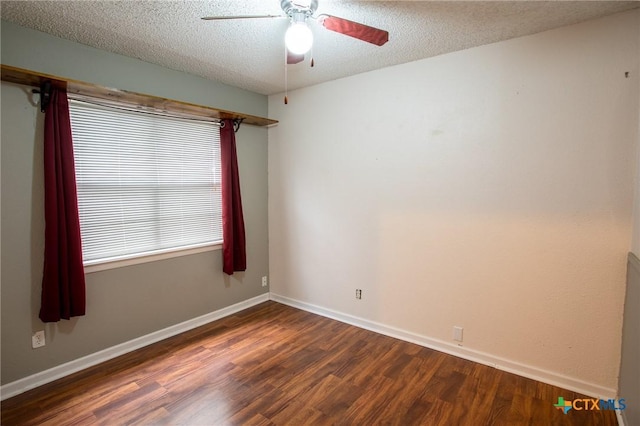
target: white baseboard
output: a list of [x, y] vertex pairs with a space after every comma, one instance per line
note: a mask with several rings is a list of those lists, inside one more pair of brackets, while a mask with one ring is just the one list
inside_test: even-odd
[[619, 426], [625, 426], [626, 424], [626, 417], [624, 412], [619, 410], [614, 411], [616, 412], [617, 421]]
[[[269, 300], [274, 301], [375, 332], [485, 365], [583, 394], [604, 399], [617, 398], [615, 390], [538, 368], [526, 365], [482, 352], [458, 346], [425, 336], [297, 300], [271, 293], [266, 293], [210, 313], [103, 350], [4, 385], [0, 387], [0, 401], [119, 356], [206, 324]], [[619, 412], [616, 412], [619, 424], [623, 426], [624, 422]]]
[[169, 327], [100, 351], [66, 363], [7, 384], [0, 387], [0, 400], [4, 400], [37, 387], [74, 373], [165, 339], [201, 326], [269, 300], [269, 292], [258, 296]]
[[528, 378], [570, 390], [589, 396], [605, 399], [616, 399], [617, 390], [605, 387], [560, 374], [506, 359], [490, 354], [458, 346], [450, 343], [354, 316], [318, 306], [276, 294], [270, 293], [271, 300], [313, 313], [398, 339], [409, 342], [468, 360], [476, 362]]

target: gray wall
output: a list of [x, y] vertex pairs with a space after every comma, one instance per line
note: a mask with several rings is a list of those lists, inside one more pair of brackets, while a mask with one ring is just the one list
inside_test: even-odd
[[640, 425], [640, 367], [639, 363], [640, 357], [640, 261], [634, 253], [629, 253], [628, 261], [627, 284], [625, 303], [622, 343], [622, 355], [620, 371], [619, 392], [619, 398], [625, 398], [626, 408], [622, 413], [626, 425]]
[[[248, 270], [229, 278], [221, 272], [221, 250], [87, 274], [87, 316], [45, 325], [38, 318], [44, 235], [42, 148], [43, 118], [28, 87], [2, 83], [1, 112], [1, 296], [2, 385], [95, 352], [205, 314], [264, 293], [268, 289], [261, 287], [261, 276], [268, 274], [267, 199], [267, 130], [244, 125], [237, 134], [239, 162], [248, 245]], [[261, 95], [56, 38], [2, 21], [2, 63], [8, 65], [123, 89], [267, 117], [267, 98]], [[42, 329], [46, 330], [47, 346], [35, 350], [31, 348], [31, 333]]]

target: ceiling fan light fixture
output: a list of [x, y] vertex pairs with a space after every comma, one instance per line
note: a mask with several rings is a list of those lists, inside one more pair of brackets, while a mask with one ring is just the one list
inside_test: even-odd
[[311, 30], [305, 22], [294, 22], [289, 27], [285, 35], [285, 45], [289, 51], [295, 54], [302, 55], [306, 53], [311, 49], [313, 42], [313, 35]]

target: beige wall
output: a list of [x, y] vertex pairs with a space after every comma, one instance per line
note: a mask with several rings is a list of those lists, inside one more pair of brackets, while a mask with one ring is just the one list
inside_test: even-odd
[[[2, 187], [1, 209], [2, 384], [6, 384], [98, 351], [197, 317], [264, 293], [267, 289], [261, 287], [261, 277], [268, 274], [267, 207], [267, 130], [244, 125], [237, 134], [239, 163], [248, 242], [248, 270], [229, 278], [221, 272], [221, 251], [216, 251], [94, 273], [87, 275], [87, 316], [45, 325], [38, 318], [43, 251], [44, 220], [43, 208], [42, 137], [43, 117], [27, 87], [2, 83], [1, 177]], [[263, 116], [267, 115], [266, 97], [55, 38], [2, 22], [2, 63], [110, 86]], [[46, 330], [47, 346], [36, 350], [31, 349], [31, 331]]]
[[[560, 29], [350, 77], [290, 93], [287, 107], [279, 94], [269, 98], [269, 114], [281, 124], [269, 130], [269, 214], [271, 290], [274, 294], [423, 336], [453, 347], [452, 326], [464, 326], [464, 348], [542, 372], [615, 395], [620, 356], [626, 258], [630, 245], [635, 154], [638, 137], [638, 69], [640, 14], [635, 11]], [[355, 288], [363, 289], [362, 301], [354, 299]]]

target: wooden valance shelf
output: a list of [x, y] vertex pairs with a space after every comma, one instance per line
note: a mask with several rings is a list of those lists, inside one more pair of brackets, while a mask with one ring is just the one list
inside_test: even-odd
[[1, 79], [8, 82], [32, 86], [39, 88], [43, 82], [50, 81], [53, 86], [65, 88], [70, 93], [74, 93], [136, 106], [149, 107], [169, 113], [184, 114], [210, 118], [240, 120], [245, 124], [263, 127], [278, 124], [276, 120], [204, 106], [148, 95], [122, 90], [104, 87], [98, 85], [9, 66], [1, 64]]

